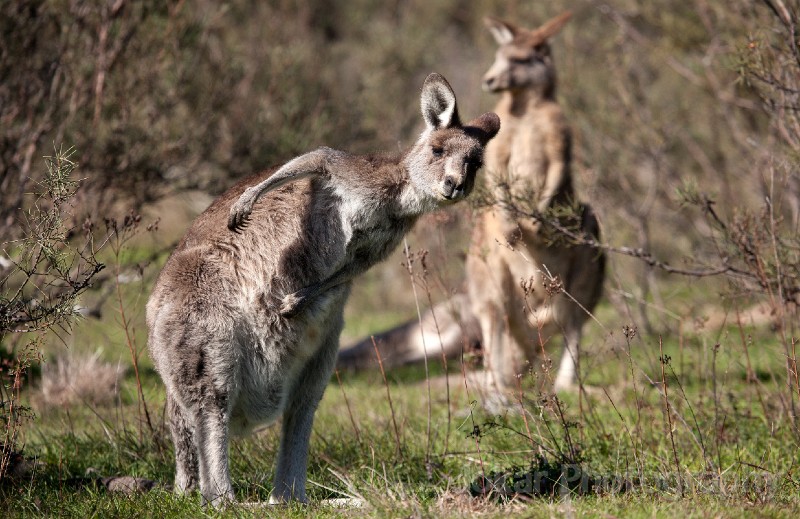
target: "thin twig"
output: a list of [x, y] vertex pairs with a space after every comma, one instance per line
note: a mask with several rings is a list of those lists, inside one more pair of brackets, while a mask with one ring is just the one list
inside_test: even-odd
[[356, 440], [360, 445], [361, 443], [360, 432], [353, 415], [351, 407], [342, 383], [338, 369], [334, 369], [334, 371], [337, 381], [342, 393], [351, 423], [352, 424]]
[[[451, 400], [448, 367], [447, 357], [442, 337], [431, 294], [426, 277], [427, 269], [424, 255], [422, 259], [423, 273], [422, 280], [431, 314], [434, 324], [439, 342], [442, 364], [445, 380], [447, 416], [444, 444], [444, 453], [446, 454], [448, 450], [451, 425]], [[422, 330], [422, 321], [419, 312], [419, 307], [417, 304], [418, 317], [422, 336], [424, 342], [424, 330]]]
[[[680, 464], [674, 438], [671, 407], [668, 398], [668, 385], [665, 373], [665, 364], [669, 361], [668, 357], [665, 357], [663, 351], [663, 341], [661, 336], [659, 336], [659, 344], [661, 371], [661, 379], [663, 387], [663, 391], [665, 412], [667, 419], [668, 430], [676, 471], [676, 476], [679, 482], [682, 481]], [[683, 485], [679, 484], [680, 495], [683, 496]]]
[[422, 318], [418, 295], [416, 289], [416, 284], [414, 279], [413, 264], [409, 247], [406, 239], [404, 236], [404, 252], [406, 260], [405, 266], [410, 277], [420, 330], [423, 349], [423, 359], [427, 393], [427, 415], [426, 448], [426, 464], [430, 459], [432, 437], [431, 432], [432, 422], [432, 403], [431, 386], [428, 363], [427, 348], [424, 331], [422, 328]]
[[116, 290], [118, 309], [121, 321], [121, 325], [125, 333], [126, 342], [131, 356], [137, 387], [137, 394], [140, 408], [144, 413], [145, 418], [148, 429], [151, 434], [155, 433], [150, 416], [142, 386], [140, 373], [138, 363], [138, 352], [135, 344], [135, 340], [132, 336], [131, 331], [131, 324], [128, 320], [123, 301], [120, 278], [120, 256], [123, 239], [117, 234], [117, 240], [113, 248], [115, 255], [115, 272]]
[[375, 341], [374, 336], [371, 337], [371, 338], [376, 355], [386, 391], [392, 419], [395, 435], [397, 454], [402, 460], [403, 456], [400, 438], [399, 429], [397, 424], [396, 417], [389, 387], [379, 350]]

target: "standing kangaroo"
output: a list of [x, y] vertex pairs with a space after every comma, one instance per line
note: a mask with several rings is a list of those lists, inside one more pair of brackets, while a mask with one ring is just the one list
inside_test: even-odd
[[433, 73], [423, 82], [421, 108], [426, 128], [409, 152], [396, 158], [356, 156], [324, 147], [290, 160], [277, 170], [245, 179], [223, 194], [195, 221], [164, 266], [147, 305], [150, 353], [167, 390], [167, 410], [176, 453], [176, 490], [183, 493], [199, 486], [204, 502], [216, 505], [234, 499], [228, 464], [229, 433], [244, 433], [282, 417], [282, 433], [271, 502], [306, 501], [307, 456], [313, 416], [333, 369], [351, 280], [390, 254], [421, 214], [461, 200], [470, 193], [487, 142], [499, 131], [499, 118], [490, 112], [463, 126], [459, 120], [455, 95], [444, 77]]
[[[554, 385], [556, 390], [569, 389], [574, 384], [582, 326], [602, 293], [605, 256], [587, 246], [571, 246], [552, 242], [538, 221], [521, 217], [503, 208], [501, 204], [478, 215], [466, 266], [467, 295], [457, 295], [424, 314], [419, 324], [416, 320], [375, 336], [385, 366], [417, 362], [427, 356], [457, 356], [466, 345], [481, 343], [490, 390], [503, 390], [515, 387], [516, 375], [527, 370], [525, 363], [538, 357], [550, 336], [563, 331], [565, 347]], [[501, 95], [496, 111], [502, 120], [502, 129], [486, 149], [486, 167], [489, 187], [498, 199], [509, 201], [541, 213], [577, 212], [582, 234], [599, 238], [599, 226], [588, 205], [577, 204], [571, 177], [571, 138], [567, 121], [555, 98], [556, 76], [548, 41], [567, 22], [571, 13], [565, 13], [530, 31], [494, 18], [486, 18], [486, 24], [499, 45], [495, 61], [483, 78], [483, 89]], [[361, 368], [375, 361], [373, 342], [367, 338], [339, 354], [341, 368]], [[576, 299], [578, 305], [563, 293], [548, 297], [542, 287], [546, 272], [560, 279], [565, 292]], [[533, 278], [533, 291], [524, 291], [519, 282]]]
[[[582, 327], [601, 296], [605, 257], [590, 246], [565, 244], [554, 241], [542, 222], [513, 213], [509, 207], [522, 202], [522, 208], [549, 215], [568, 213], [577, 214], [581, 234], [599, 238], [599, 225], [589, 206], [577, 202], [571, 178], [571, 135], [566, 119], [555, 98], [556, 76], [548, 39], [558, 32], [572, 14], [567, 12], [550, 20], [536, 30], [527, 30], [494, 18], [486, 18], [486, 25], [499, 45], [495, 60], [483, 79], [484, 90], [501, 95], [495, 110], [502, 120], [502, 129], [485, 152], [489, 187], [501, 203], [479, 214], [473, 233], [471, 248], [466, 265], [467, 286], [473, 312], [480, 323], [485, 368], [489, 385], [499, 390], [516, 387], [516, 376], [529, 370], [525, 364], [539, 358], [550, 337], [559, 332], [564, 336], [564, 349], [554, 384], [556, 391], [574, 386]], [[563, 290], [550, 295], [543, 285], [557, 277]]]

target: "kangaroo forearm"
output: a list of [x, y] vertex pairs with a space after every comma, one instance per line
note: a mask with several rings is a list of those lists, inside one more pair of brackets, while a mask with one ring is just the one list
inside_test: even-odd
[[545, 212], [551, 207], [553, 202], [558, 196], [564, 188], [567, 182], [568, 173], [564, 162], [552, 162], [547, 170], [544, 186], [536, 207], [539, 212]]
[[321, 174], [325, 172], [328, 158], [333, 150], [326, 148], [320, 148], [295, 158], [286, 163], [274, 174], [252, 188], [253, 192], [253, 196], [252, 203], [254, 203], [262, 196], [270, 191], [277, 189], [288, 183], [317, 174]]
[[311, 176], [318, 176], [326, 173], [328, 165], [334, 158], [342, 153], [331, 149], [322, 147], [291, 160], [278, 169], [275, 173], [255, 186], [247, 188], [232, 205], [229, 213], [228, 228], [235, 231], [244, 226], [258, 199], [265, 194], [292, 182]]
[[343, 269], [338, 271], [331, 276], [320, 282], [314, 284], [302, 290], [305, 294], [306, 297], [312, 298], [323, 294], [329, 290], [352, 280], [357, 275], [351, 271], [353, 270], [349, 269]]
[[353, 279], [367, 270], [372, 266], [372, 262], [368, 258], [360, 257], [355, 259], [344, 267], [341, 268], [325, 279], [308, 287], [314, 295], [320, 295], [342, 284], [352, 281]]
[[336, 287], [349, 282], [361, 273], [368, 269], [371, 264], [363, 260], [355, 260], [337, 271], [326, 279], [312, 284], [285, 296], [281, 308], [281, 314], [287, 317], [295, 316], [299, 311], [307, 306], [310, 302]]

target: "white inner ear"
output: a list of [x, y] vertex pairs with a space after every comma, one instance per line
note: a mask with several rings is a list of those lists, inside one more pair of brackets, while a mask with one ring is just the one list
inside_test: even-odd
[[443, 111], [438, 115], [439, 127], [449, 127], [452, 121], [455, 104], [451, 99], [448, 99], [447, 105]]
[[492, 35], [498, 44], [503, 45], [511, 42], [514, 38], [513, 33], [505, 25], [497, 24], [493, 24], [489, 29]]
[[421, 110], [426, 123], [431, 129], [438, 129], [448, 127], [452, 125], [456, 116], [456, 100], [453, 93], [446, 84], [428, 84], [423, 92], [421, 99]]

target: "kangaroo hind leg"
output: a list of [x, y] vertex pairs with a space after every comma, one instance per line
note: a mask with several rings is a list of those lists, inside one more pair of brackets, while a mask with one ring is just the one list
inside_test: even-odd
[[215, 506], [235, 500], [229, 470], [229, 414], [225, 404], [226, 399], [215, 396], [208, 396], [200, 402], [195, 434], [197, 439], [200, 486], [203, 503], [209, 503]]
[[559, 367], [554, 384], [554, 391], [575, 391], [579, 364], [579, 345], [582, 333], [580, 325], [569, 325], [564, 331], [564, 345], [563, 352]]
[[306, 488], [308, 453], [315, 411], [323, 395], [334, 368], [339, 347], [339, 337], [343, 324], [342, 315], [336, 315], [333, 319], [319, 348], [303, 369], [290, 392], [289, 401], [283, 414], [282, 433], [274, 482], [274, 488], [270, 496], [270, 503], [283, 503], [293, 500], [307, 503]]
[[174, 397], [168, 394], [166, 407], [175, 450], [176, 470], [174, 490], [179, 493], [187, 493], [198, 489], [199, 473], [197, 451], [194, 426], [188, 422], [185, 412], [180, 407]]

